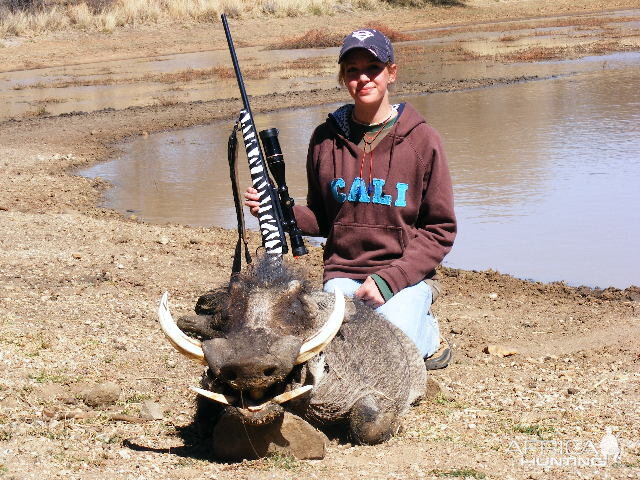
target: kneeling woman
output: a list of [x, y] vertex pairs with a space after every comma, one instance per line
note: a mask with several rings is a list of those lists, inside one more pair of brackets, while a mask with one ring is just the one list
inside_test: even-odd
[[[434, 290], [435, 269], [452, 247], [456, 232], [451, 179], [440, 136], [409, 103], [390, 104], [388, 87], [396, 81], [397, 72], [392, 45], [386, 36], [372, 28], [353, 32], [345, 38], [339, 56], [339, 79], [355, 102], [339, 108], [315, 129], [310, 141], [307, 163], [308, 193], [306, 206], [295, 206], [297, 224], [305, 234], [327, 236], [324, 254], [324, 289], [331, 292], [337, 286], [346, 294], [363, 300], [404, 331], [415, 343], [426, 360], [427, 368], [442, 368], [449, 362], [450, 350], [446, 348], [434, 355], [439, 348], [440, 336], [437, 321], [431, 312]], [[249, 188], [245, 193], [245, 203], [256, 216], [259, 200], [255, 190]]]

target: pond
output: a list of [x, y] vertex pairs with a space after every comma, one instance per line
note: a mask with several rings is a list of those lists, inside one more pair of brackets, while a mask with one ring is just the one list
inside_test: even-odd
[[[640, 224], [640, 53], [631, 53], [584, 59], [580, 62], [596, 62], [603, 67], [584, 73], [542, 80], [460, 92], [412, 96], [393, 100], [411, 102], [444, 137], [454, 184], [459, 235], [445, 265], [467, 269], [490, 269], [540, 281], [564, 281], [571, 285], [626, 287], [640, 282], [640, 256], [637, 252]], [[125, 213], [132, 212], [146, 221], [236, 227], [226, 156], [226, 144], [232, 120], [205, 126], [151, 135], [118, 145], [124, 153], [118, 159], [93, 166], [81, 172], [84, 176], [105, 178], [116, 186], [106, 193], [105, 205]], [[319, 107], [278, 111], [257, 116], [258, 128], [278, 127], [287, 167], [287, 182], [297, 203], [304, 202], [306, 183], [304, 166], [308, 139], [313, 130], [337, 105], [326, 105]], [[249, 184], [246, 162], [240, 157], [242, 188]], [[257, 222], [249, 222], [249, 228], [257, 228]]]

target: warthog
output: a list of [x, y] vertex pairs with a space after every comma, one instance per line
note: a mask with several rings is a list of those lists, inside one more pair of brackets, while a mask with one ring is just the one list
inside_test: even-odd
[[195, 316], [181, 318], [176, 326], [168, 310], [166, 293], [161, 302], [160, 319], [164, 332], [177, 350], [207, 366], [200, 388], [193, 389], [219, 406], [219, 411], [240, 418], [245, 426], [262, 425], [276, 420], [285, 410], [296, 414], [322, 430], [341, 431], [356, 443], [373, 444], [385, 441], [398, 430], [400, 415], [424, 393], [427, 374], [423, 360], [412, 341], [396, 327], [359, 301], [346, 301], [341, 293], [330, 294], [312, 290], [305, 277], [282, 261], [274, 261], [265, 256], [233, 280], [227, 286], [207, 293], [198, 299]]

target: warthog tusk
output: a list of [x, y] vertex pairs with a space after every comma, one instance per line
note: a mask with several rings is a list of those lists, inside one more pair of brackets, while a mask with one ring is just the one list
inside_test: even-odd
[[280, 404], [284, 403], [292, 399], [302, 395], [312, 389], [314, 385], [306, 385], [295, 389], [278, 395], [269, 401], [255, 406], [248, 406], [246, 410], [253, 412], [262, 410], [268, 403], [274, 402]]
[[335, 290], [335, 299], [334, 308], [326, 323], [323, 326], [315, 335], [306, 340], [302, 346], [294, 364], [300, 364], [305, 362], [323, 350], [330, 342], [338, 332], [344, 319], [345, 309], [345, 300], [341, 291], [337, 287]]
[[299, 387], [293, 390], [278, 395], [271, 400], [275, 402], [281, 404], [299, 396], [300, 396], [309, 391], [313, 388], [313, 385], [304, 385], [306, 386]]
[[168, 304], [168, 292], [165, 292], [161, 300], [158, 312], [160, 325], [167, 338], [177, 351], [188, 357], [198, 361], [203, 364], [207, 365], [204, 355], [201, 342], [188, 336], [180, 330], [174, 321], [169, 311]]
[[222, 394], [217, 393], [207, 390], [191, 386], [190, 389], [195, 392], [205, 397], [222, 404], [230, 405], [234, 400], [232, 397], [228, 397]]
[[[259, 405], [252, 406], [248, 406], [247, 410], [253, 412], [262, 410], [267, 404], [273, 402], [281, 404], [302, 395], [312, 389], [314, 385], [306, 385], [281, 394], [266, 402]], [[193, 391], [203, 396], [219, 403], [229, 405], [236, 400], [232, 397], [227, 396], [196, 387], [190, 386], [189, 388]]]

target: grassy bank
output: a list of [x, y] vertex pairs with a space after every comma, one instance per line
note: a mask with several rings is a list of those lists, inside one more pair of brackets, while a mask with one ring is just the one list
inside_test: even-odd
[[178, 22], [217, 22], [220, 14], [225, 13], [232, 18], [261, 16], [292, 17], [303, 15], [329, 15], [361, 10], [382, 9], [390, 6], [417, 6], [430, 3], [441, 4], [459, 3], [454, 0], [259, 0], [255, 1], [245, 0], [70, 0], [0, 0], [0, 36], [28, 36], [46, 32], [73, 29], [107, 32], [126, 26], [136, 26]]

